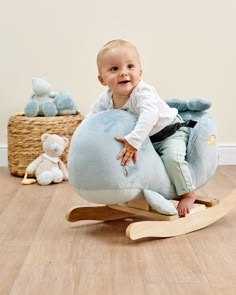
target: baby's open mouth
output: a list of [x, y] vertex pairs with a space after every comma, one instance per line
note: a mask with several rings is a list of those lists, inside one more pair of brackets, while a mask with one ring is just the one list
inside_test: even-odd
[[130, 82], [130, 80], [123, 80], [125, 81], [120, 81], [119, 84], [125, 84]]

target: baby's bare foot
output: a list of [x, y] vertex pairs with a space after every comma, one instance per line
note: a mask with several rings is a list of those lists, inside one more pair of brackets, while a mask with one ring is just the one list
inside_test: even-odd
[[179, 217], [185, 217], [187, 213], [188, 214], [189, 214], [191, 209], [192, 209], [194, 203], [196, 199], [196, 195], [195, 192], [189, 192], [181, 196], [180, 200], [177, 207]]

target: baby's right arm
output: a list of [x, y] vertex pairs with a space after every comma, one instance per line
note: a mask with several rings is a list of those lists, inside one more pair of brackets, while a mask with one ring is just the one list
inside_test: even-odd
[[125, 138], [131, 145], [137, 149], [139, 148], [150, 132], [153, 127], [157, 124], [159, 117], [159, 102], [160, 98], [158, 94], [151, 88], [143, 88], [140, 93], [138, 93], [132, 98], [132, 102], [139, 117], [135, 127], [130, 133], [125, 136]]

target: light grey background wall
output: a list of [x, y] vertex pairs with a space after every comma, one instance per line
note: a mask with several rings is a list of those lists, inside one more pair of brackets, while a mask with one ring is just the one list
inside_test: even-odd
[[212, 100], [213, 106], [210, 110], [217, 122], [219, 133], [218, 141], [222, 144], [236, 144], [236, 124], [235, 113], [236, 105], [235, 94], [236, 76], [235, 72], [236, 66], [236, 1], [232, 0], [164, 0], [121, 0], [117, 1], [105, 0], [96, 1], [92, 0], [83, 1], [79, 0], [14, 0], [6, 1], [0, 0], [1, 7], [0, 14], [0, 71], [1, 75], [0, 88], [0, 145], [7, 145], [7, 124], [9, 117], [19, 111], [23, 111], [26, 100], [32, 94], [31, 83], [31, 77], [46, 77], [55, 91], [67, 90], [73, 92], [82, 113], [86, 114], [97, 95], [104, 89], [97, 82], [96, 56], [97, 52], [103, 44], [112, 39], [119, 38], [127, 39], [135, 44], [139, 50], [143, 66], [143, 80], [154, 85], [163, 99], [177, 97], [185, 99], [195, 97], [204, 97]]

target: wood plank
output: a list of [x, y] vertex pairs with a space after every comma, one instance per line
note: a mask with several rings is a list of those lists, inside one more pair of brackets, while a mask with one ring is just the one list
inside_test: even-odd
[[0, 168], [1, 169], [0, 186], [2, 188], [0, 194], [0, 213], [5, 209], [15, 195], [16, 191], [21, 188], [20, 182], [21, 180], [21, 178], [15, 177], [11, 175], [7, 168]]
[[[112, 205], [108, 205], [110, 208], [139, 215], [156, 220], [165, 221], [171, 221], [175, 220], [179, 218], [177, 214], [175, 215], [166, 215], [156, 212], [158, 211], [152, 210], [148, 211], [128, 206], [125, 204], [116, 204]], [[193, 204], [193, 207], [188, 215], [191, 215], [199, 212], [206, 209], [205, 205], [201, 204]], [[178, 204], [178, 201], [172, 200], [171, 201], [176, 208]], [[141, 206], [142, 208], [142, 204], [141, 202]]]
[[165, 294], [181, 295], [196, 294], [214, 295], [213, 290], [206, 277], [205, 272], [203, 272], [196, 256], [195, 250], [193, 246], [188, 240], [188, 235], [184, 236], [181, 236], [169, 239], [162, 239], [154, 240], [152, 239], [136, 241], [139, 245], [140, 259], [142, 260], [143, 270], [143, 278], [145, 282], [146, 290], [146, 294], [156, 294], [160, 295]]
[[148, 203], [144, 198], [139, 198], [141, 199], [136, 199], [128, 202], [127, 205], [129, 207], [139, 209], [146, 211], [151, 211], [151, 207]]
[[208, 199], [203, 196], [197, 196], [197, 199], [195, 201], [196, 204], [202, 204], [208, 207], [211, 207], [217, 205], [220, 201], [217, 199], [216, 198], [212, 199]]
[[[0, 294], [9, 294], [13, 284], [23, 264], [34, 239], [40, 223], [45, 213], [45, 211], [49, 203], [51, 195], [52, 195], [56, 187], [49, 187], [43, 190], [38, 185], [26, 187], [23, 187], [20, 182], [22, 179], [9, 175], [5, 168], [4, 170], [2, 179], [0, 176], [2, 182], [4, 178], [4, 190], [2, 190], [4, 198], [4, 202], [2, 205], [2, 211], [0, 215], [0, 265], [2, 266], [0, 272]], [[38, 194], [35, 194], [35, 190], [37, 190]]]
[[123, 204], [115, 204], [113, 205], [108, 205], [110, 208], [122, 211], [147, 217], [148, 218], [154, 219], [157, 220], [170, 221], [178, 219], [178, 215], [172, 215], [170, 216], [161, 214], [157, 212], [150, 212], [143, 210], [138, 209], [129, 207], [127, 205]]
[[[197, 204], [208, 206], [206, 207], [211, 207], [216, 205], [220, 202], [219, 201], [218, 199], [210, 199], [203, 196], [197, 196], [197, 199], [196, 199], [192, 209], [191, 210], [190, 214], [194, 214], [195, 212], [199, 212], [205, 208], [204, 206], [200, 206]], [[155, 212], [144, 198], [139, 198], [141, 199], [136, 199], [128, 202], [127, 205], [129, 207], [146, 211], [151, 212]], [[175, 200], [170, 200], [174, 205], [177, 209], [178, 202], [180, 201], [173, 199]]]

